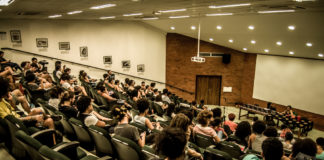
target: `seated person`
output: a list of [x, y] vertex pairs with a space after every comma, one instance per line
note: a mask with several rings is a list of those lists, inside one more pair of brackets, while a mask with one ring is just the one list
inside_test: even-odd
[[168, 93], [169, 93], [168, 89], [163, 89], [163, 92], [162, 97], [161, 97], [163, 102], [167, 102], [169, 105], [171, 102], [171, 101], [169, 97], [168, 98]]
[[127, 108], [124, 106], [116, 106], [112, 109], [112, 113], [114, 117], [118, 120], [118, 124], [119, 125], [115, 126], [114, 131], [115, 134], [129, 139], [134, 141], [136, 143], [141, 147], [144, 147], [145, 143], [146, 132], [141, 133], [141, 136], [139, 133], [137, 128], [131, 125], [129, 125], [129, 123], [131, 120], [131, 116], [128, 112]]
[[81, 95], [87, 96], [87, 94], [85, 88], [82, 86], [72, 84], [72, 83], [70, 75], [66, 74], [68, 73], [63, 73], [61, 76], [60, 84], [61, 84], [64, 89], [71, 91], [76, 93], [76, 94], [81, 92], [83, 94]]
[[69, 91], [65, 91], [67, 92], [64, 92], [59, 105], [59, 111], [63, 113], [68, 119], [74, 117], [72, 118], [76, 118], [78, 114], [78, 110], [77, 109], [73, 104], [75, 99], [74, 92]]
[[168, 108], [168, 105], [162, 102], [162, 97], [163, 96], [159, 95], [157, 97], [156, 95], [156, 99], [155, 97], [154, 103], [160, 105], [158, 106], [162, 106], [160, 107], [164, 110]]
[[266, 124], [262, 121], [257, 121], [253, 124], [252, 129], [253, 133], [251, 134], [249, 138], [249, 142], [248, 144], [250, 149], [254, 150], [255, 151], [262, 152], [262, 148], [261, 147], [263, 142], [267, 137], [263, 135], [263, 131], [264, 132], [266, 128]]
[[289, 158], [292, 159], [298, 159], [296, 160], [303, 159], [314, 159], [316, 155], [317, 151], [317, 146], [315, 142], [311, 139], [310, 138], [307, 138], [303, 139], [296, 141], [297, 142], [293, 144], [292, 152]]
[[172, 103], [170, 104], [169, 104], [167, 109], [166, 110], [165, 115], [164, 113], [163, 118], [167, 121], [171, 121], [172, 119], [175, 115], [175, 105], [176, 104]]
[[117, 91], [123, 93], [125, 93], [122, 87], [120, 87], [120, 81], [118, 80], [115, 81], [115, 86]]
[[289, 105], [288, 105], [285, 111], [280, 114], [282, 114], [289, 117], [294, 118], [296, 118], [296, 113], [293, 111], [291, 106]]
[[17, 109], [17, 105], [20, 103], [23, 109], [29, 114], [31, 114], [35, 112], [40, 112], [44, 110], [41, 110], [41, 111], [35, 108], [31, 109], [26, 97], [23, 94], [19, 89], [16, 89], [10, 92], [11, 97], [12, 95], [12, 100], [7, 100], [11, 105], [13, 107], [16, 109]]
[[182, 130], [178, 128], [165, 128], [161, 133], [157, 135], [155, 141], [156, 141], [155, 145], [155, 149], [158, 154], [165, 156], [167, 160], [185, 160], [185, 151], [187, 142], [185, 132]]
[[222, 112], [220, 108], [215, 108], [211, 110], [213, 113], [213, 118], [220, 118], [221, 120], [222, 116]]
[[234, 122], [235, 118], [235, 114], [234, 113], [230, 113], [228, 116], [229, 121], [228, 119], [226, 122], [225, 120], [224, 125], [228, 125], [232, 132], [235, 132], [236, 129], [238, 124]]
[[224, 139], [222, 138], [226, 139], [228, 136], [227, 134], [222, 127], [222, 120], [219, 118], [215, 118], [214, 120], [210, 122], [211, 127], [216, 131], [217, 135], [220, 139]]
[[293, 147], [292, 143], [293, 139], [293, 135], [292, 132], [288, 132], [285, 134], [285, 138], [283, 142], [282, 141], [284, 149], [288, 150], [292, 150], [292, 145]]
[[133, 121], [144, 125], [150, 130], [157, 129], [161, 129], [161, 127], [159, 123], [157, 122], [152, 122], [147, 118], [145, 117], [148, 115], [149, 109], [149, 105], [150, 105], [147, 99], [143, 98], [143, 99], [138, 100], [136, 104], [139, 111], [139, 114], [134, 117]]
[[112, 93], [114, 92], [108, 92], [106, 87], [104, 86], [104, 82], [99, 82], [96, 87], [97, 93], [101, 96], [108, 100], [108, 102], [113, 102], [118, 100], [110, 95], [114, 94]]
[[317, 151], [316, 158], [320, 160], [324, 160], [324, 150], [323, 152], [324, 146], [324, 138], [322, 137], [320, 137], [316, 139], [317, 149]]
[[93, 83], [97, 80], [95, 79], [91, 79], [90, 76], [88, 76], [86, 72], [82, 70], [81, 69], [79, 77], [80, 81], [88, 83]]
[[[27, 85], [31, 91], [40, 90], [48, 89], [52, 87], [52, 84], [48, 82], [43, 78], [39, 78], [37, 79], [35, 74], [31, 72], [27, 71], [26, 74], [25, 81], [26, 79]], [[39, 80], [39, 84], [35, 82], [37, 81], [35, 80]]]
[[93, 111], [93, 107], [91, 103], [91, 98], [87, 96], [81, 96], [77, 101], [77, 108], [79, 111], [79, 113], [78, 118], [88, 127], [92, 125], [100, 127], [106, 127], [106, 122], [104, 121], [110, 121], [111, 119], [104, 117], [97, 113], [98, 112]]
[[284, 139], [285, 138], [285, 134], [289, 132], [292, 132], [288, 126], [284, 124], [282, 126], [281, 124], [280, 138]]
[[64, 91], [61, 87], [55, 86], [57, 87], [52, 88], [49, 93], [50, 95], [49, 103], [48, 104], [53, 107], [57, 109], [58, 111], [60, 100], [61, 102], [62, 95]]
[[21, 67], [16, 63], [10, 62], [10, 60], [6, 60], [4, 57], [3, 59], [4, 53], [3, 51], [0, 51], [0, 62], [1, 66], [5, 68], [6, 66], [10, 66], [12, 69], [17, 70], [18, 70], [18, 69], [22, 71]]
[[206, 102], [202, 99], [201, 101], [200, 99], [200, 104], [198, 105], [198, 109], [202, 109], [205, 110], [206, 108], [204, 103]]
[[133, 80], [129, 80], [128, 83], [128, 89], [129, 91], [133, 91], [135, 88], [135, 81]]
[[244, 145], [239, 147], [241, 147], [241, 149], [246, 147], [248, 147], [248, 143], [249, 135], [250, 137], [252, 130], [251, 132], [251, 127], [249, 122], [247, 121], [243, 121], [239, 123], [234, 134], [235, 137], [238, 138], [238, 141], [234, 140], [234, 142], [240, 145]]
[[211, 111], [205, 110], [203, 111], [202, 111], [198, 114], [197, 119], [198, 124], [194, 127], [193, 132], [193, 134], [195, 134], [197, 133], [212, 137], [215, 143], [216, 141], [216, 143], [220, 142], [220, 138], [217, 135], [216, 131], [210, 127], [209, 126], [212, 116], [213, 118], [213, 113]]
[[264, 131], [263, 135], [264, 134], [266, 137], [278, 137], [278, 133], [276, 128], [272, 126], [268, 126]]

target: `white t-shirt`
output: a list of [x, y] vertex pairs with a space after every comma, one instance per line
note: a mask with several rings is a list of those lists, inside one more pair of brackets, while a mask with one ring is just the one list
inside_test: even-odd
[[146, 117], [135, 115], [137, 116], [135, 116], [133, 121], [141, 124], [145, 125], [145, 122], [147, 118]]
[[162, 95], [162, 101], [168, 102], [169, 104], [172, 103], [168, 96], [164, 95]]
[[84, 121], [84, 124], [88, 127], [92, 125], [96, 125], [98, 121], [98, 118], [92, 113], [90, 113], [89, 116], [86, 117]]
[[62, 72], [60, 71], [56, 71], [56, 76], [59, 80], [61, 78]]
[[60, 100], [56, 98], [54, 99], [50, 98], [52, 99], [49, 99], [49, 103], [48, 104], [53, 107], [57, 109], [58, 111], [58, 106], [60, 102]]
[[67, 82], [64, 82], [62, 85], [63, 88], [68, 89], [72, 86]]

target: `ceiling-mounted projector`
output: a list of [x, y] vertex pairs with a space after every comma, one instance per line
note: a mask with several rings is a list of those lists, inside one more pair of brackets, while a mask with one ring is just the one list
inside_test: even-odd
[[202, 63], [205, 62], [205, 58], [196, 56], [192, 57], [191, 56], [191, 61], [194, 62]]

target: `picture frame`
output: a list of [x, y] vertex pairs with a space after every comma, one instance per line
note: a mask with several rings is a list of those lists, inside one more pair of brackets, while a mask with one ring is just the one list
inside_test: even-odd
[[36, 38], [36, 46], [39, 48], [47, 48], [48, 46], [48, 38]]
[[112, 64], [112, 56], [103, 56], [103, 63], [106, 64]]
[[137, 67], [137, 72], [145, 72], [145, 65], [143, 64], [138, 64]]
[[20, 30], [10, 30], [11, 41], [14, 43], [22, 43], [21, 34]]
[[122, 68], [130, 68], [131, 67], [130, 60], [126, 60], [122, 61]]
[[59, 50], [70, 50], [70, 42], [59, 42]]
[[88, 47], [87, 46], [84, 46], [80, 47], [80, 57], [88, 57]]

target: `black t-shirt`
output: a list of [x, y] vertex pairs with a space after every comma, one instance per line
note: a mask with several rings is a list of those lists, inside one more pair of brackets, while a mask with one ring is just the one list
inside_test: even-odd
[[2, 57], [0, 57], [0, 62], [2, 62], [6, 61], [6, 59]]
[[62, 105], [64, 106], [59, 106], [59, 111], [61, 112], [69, 118], [76, 118], [78, 113], [78, 110], [73, 107], [69, 106], [66, 106]]

